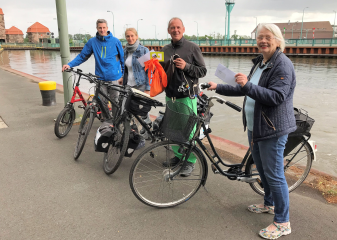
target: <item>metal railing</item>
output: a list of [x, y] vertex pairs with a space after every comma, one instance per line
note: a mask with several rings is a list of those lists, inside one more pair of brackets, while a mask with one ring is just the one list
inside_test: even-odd
[[[240, 39], [236, 40], [232, 39], [228, 40], [218, 39], [220, 40], [193, 40], [191, 41], [202, 47], [203, 46], [256, 46], [256, 39]], [[330, 38], [328, 39], [286, 39], [285, 41], [287, 47], [296, 46], [337, 46], [337, 38]], [[27, 43], [0, 43], [0, 47], [7, 48], [30, 48], [34, 47], [39, 48], [45, 47], [46, 48], [58, 48], [60, 47], [59, 43], [39, 43], [35, 44]], [[145, 46], [163, 46], [172, 42], [169, 40], [141, 40], [140, 42]], [[71, 43], [69, 47], [82, 47], [86, 44], [82, 43]], [[127, 43], [126, 40], [122, 40], [121, 42], [124, 47]]]
[[[254, 39], [241, 39], [233, 40], [235, 39], [226, 40], [221, 39], [217, 40], [190, 40], [200, 46], [256, 46], [256, 40]], [[287, 39], [285, 40], [286, 44], [286, 46], [337, 46], [337, 38], [331, 38], [329, 39]], [[140, 42], [145, 46], [163, 46], [168, 44], [172, 42], [169, 40], [141, 40]], [[127, 40], [122, 40], [121, 42], [123, 46], [125, 46], [127, 42], [125, 41]]]

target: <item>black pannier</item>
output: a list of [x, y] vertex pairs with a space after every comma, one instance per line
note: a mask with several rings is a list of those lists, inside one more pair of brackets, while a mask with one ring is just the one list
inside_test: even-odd
[[115, 133], [115, 129], [113, 127], [111, 120], [109, 120], [104, 122], [103, 122], [101, 126], [98, 129], [96, 133], [96, 136], [94, 141], [95, 149], [96, 152], [107, 152], [110, 144], [111, 143], [111, 139]]

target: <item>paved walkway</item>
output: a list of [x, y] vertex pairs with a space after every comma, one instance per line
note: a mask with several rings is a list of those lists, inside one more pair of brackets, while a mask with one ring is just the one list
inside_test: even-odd
[[[220, 239], [237, 240], [260, 239], [257, 232], [271, 223], [273, 217], [268, 214], [253, 214], [245, 209], [249, 204], [262, 202], [262, 198], [252, 191], [248, 184], [232, 181], [220, 176], [210, 173], [206, 186], [207, 191], [203, 188], [189, 201], [175, 208], [161, 210], [149, 207], [138, 201], [131, 192], [128, 181], [128, 175], [133, 159], [125, 159], [116, 173], [110, 177], [105, 175], [102, 169], [102, 154], [94, 152], [93, 141], [95, 130], [91, 132], [84, 150], [78, 161], [73, 161], [73, 151], [77, 136], [78, 125], [74, 127], [66, 138], [60, 140], [54, 134], [54, 120], [63, 107], [63, 96], [57, 92], [57, 105], [52, 107], [43, 107], [38, 85], [25, 78], [0, 69], [0, 116], [8, 128], [0, 128], [0, 239], [155, 239]], [[326, 203], [320, 194], [305, 186], [302, 186], [290, 195], [290, 214], [293, 233], [280, 239], [336, 239], [337, 207]], [[96, 129], [100, 125], [96, 120], [92, 129]]]

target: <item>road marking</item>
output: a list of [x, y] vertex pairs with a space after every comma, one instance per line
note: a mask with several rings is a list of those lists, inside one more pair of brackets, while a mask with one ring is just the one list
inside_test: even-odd
[[3, 128], [8, 128], [8, 127], [1, 117], [0, 118], [0, 129]]

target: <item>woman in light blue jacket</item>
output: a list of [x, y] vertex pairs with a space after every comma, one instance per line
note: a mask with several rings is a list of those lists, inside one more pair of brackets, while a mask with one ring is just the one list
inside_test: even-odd
[[[126, 45], [124, 49], [124, 55], [125, 69], [123, 79], [119, 80], [119, 84], [128, 85], [141, 91], [147, 94], [150, 94], [150, 88], [148, 76], [143, 67], [142, 67], [137, 59], [149, 52], [149, 49], [140, 44], [137, 31], [133, 28], [127, 28], [125, 32], [125, 37], [128, 43]], [[149, 139], [148, 133], [143, 128], [140, 132], [141, 136], [145, 139]], [[151, 121], [148, 114], [144, 119], [147, 124], [151, 124]]]
[[149, 52], [149, 49], [140, 44], [138, 39], [138, 35], [136, 29], [132, 28], [127, 28], [125, 32], [125, 36], [128, 43], [126, 45], [124, 49], [125, 73], [124, 71], [123, 81], [119, 80], [119, 84], [128, 85], [139, 90], [148, 94], [150, 94], [150, 89], [148, 77], [147, 73], [144, 71], [144, 67], [141, 66], [137, 59], [142, 56]]

